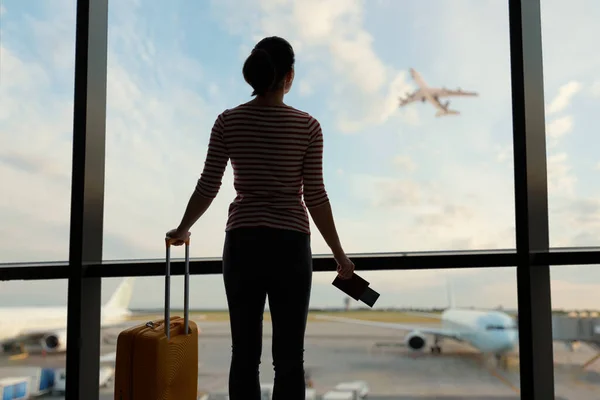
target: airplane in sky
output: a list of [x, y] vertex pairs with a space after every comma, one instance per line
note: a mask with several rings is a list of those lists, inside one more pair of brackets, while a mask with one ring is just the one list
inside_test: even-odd
[[404, 338], [405, 345], [412, 351], [421, 352], [425, 350], [429, 344], [427, 335], [433, 337], [433, 342], [430, 347], [430, 351], [435, 354], [441, 353], [440, 341], [444, 339], [449, 339], [471, 345], [483, 354], [494, 355], [498, 362], [505, 360], [505, 356], [513, 350], [518, 342], [518, 332], [516, 320], [509, 314], [499, 311], [486, 311], [455, 308], [451, 299], [449, 306], [442, 314], [424, 313], [407, 313], [421, 317], [427, 317], [442, 322], [440, 327], [412, 324], [380, 322], [325, 315], [316, 315], [317, 319], [400, 330], [409, 332]]
[[[0, 307], [0, 345], [4, 351], [8, 352], [15, 348], [30, 344], [39, 346], [47, 353], [66, 352], [67, 342], [67, 306], [58, 307]], [[132, 314], [128, 307], [132, 296], [134, 278], [129, 277], [124, 279], [108, 301], [101, 309], [101, 328], [107, 328], [124, 324]]]
[[478, 93], [465, 91], [459, 88], [455, 90], [451, 90], [444, 88], [434, 88], [429, 86], [415, 69], [410, 68], [410, 75], [419, 87], [414, 93], [406, 93], [405, 97], [400, 99], [399, 104], [402, 107], [408, 104], [419, 101], [423, 102], [428, 101], [438, 110], [435, 115], [437, 117], [449, 115], [457, 115], [461, 112], [454, 110], [450, 110], [449, 107], [450, 102], [449, 100], [443, 103], [440, 100], [441, 97], [450, 97], [454, 96], [458, 97], [463, 96], [470, 96], [468, 97], [478, 96]]

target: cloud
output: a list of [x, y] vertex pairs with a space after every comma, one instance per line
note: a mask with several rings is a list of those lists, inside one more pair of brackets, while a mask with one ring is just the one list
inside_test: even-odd
[[[511, 206], [507, 207], [513, 200], [510, 181], [506, 184], [487, 173], [484, 168], [480, 168], [480, 174], [471, 174], [467, 188], [458, 187], [453, 179], [446, 181], [419, 181], [412, 179], [377, 176], [363, 174], [349, 177], [348, 183], [353, 191], [352, 198], [361, 199], [355, 206], [358, 211], [351, 217], [345, 215], [339, 223], [341, 232], [348, 232], [343, 239], [354, 252], [389, 251], [423, 251], [435, 249], [457, 249], [514, 248], [514, 212]], [[490, 181], [495, 182], [495, 188], [483, 192], [476, 189], [485, 185]], [[460, 176], [465, 174], [461, 171], [453, 171], [452, 175]]]
[[393, 160], [393, 164], [401, 169], [405, 171], [410, 172], [414, 171], [417, 167], [416, 163], [413, 160], [410, 156], [398, 155]]
[[509, 161], [513, 162], [512, 161], [513, 152], [512, 143], [511, 145], [505, 146], [496, 146], [497, 151], [496, 156], [497, 161], [501, 163]]
[[574, 96], [581, 91], [582, 87], [581, 83], [576, 81], [572, 81], [560, 87], [557, 95], [547, 107], [547, 113], [550, 115], [565, 110], [570, 104]]
[[574, 186], [577, 181], [576, 177], [573, 173], [572, 168], [569, 163], [569, 156], [563, 152], [548, 156], [547, 164], [548, 176], [548, 189], [550, 195], [571, 196], [575, 195]]
[[307, 81], [305, 80], [298, 83], [298, 88], [302, 96], [308, 96], [312, 95], [314, 92], [312, 85]]
[[546, 131], [549, 138], [554, 140], [562, 138], [566, 134], [572, 131], [573, 127], [573, 116], [568, 115], [563, 117], [552, 120], [547, 126]]
[[600, 97], [600, 81], [596, 81], [598, 82], [594, 82], [590, 88], [590, 91], [592, 95], [596, 97]]
[[600, 54], [588, 50], [596, 46], [594, 38], [598, 35], [597, 19], [600, 15], [600, 10], [594, 0], [588, 0], [575, 3], [567, 4], [560, 0], [544, 0], [541, 7], [541, 11], [543, 46], [544, 72], [546, 85], [550, 87], [557, 87], [557, 83], [562, 83], [575, 80], [584, 82], [589, 80], [588, 76], [595, 80], [595, 73], [600, 65]]
[[[364, 2], [357, 0], [257, 0], [244, 2], [245, 6], [240, 8], [237, 1], [218, 2], [219, 15], [228, 14], [224, 21], [232, 34], [244, 34], [246, 27], [254, 39], [276, 34], [285, 36], [296, 48], [299, 59], [309, 64], [310, 70], [326, 68], [329, 73], [328, 80], [334, 79], [333, 88], [328, 95], [328, 103], [337, 116], [337, 128], [343, 132], [356, 132], [366, 127], [383, 124], [395, 113], [403, 115], [404, 111], [398, 111], [397, 98], [411, 88], [405, 71], [394, 68], [383, 61], [373, 49], [373, 37], [364, 27]], [[241, 26], [239, 22], [247, 11], [247, 7], [255, 10], [257, 24], [249, 27], [245, 24]], [[415, 124], [417, 119], [413, 111], [409, 111], [407, 119]]]
[[550, 220], [553, 230], [568, 229], [569, 234], [564, 236], [561, 245], [568, 247], [579, 246], [591, 246], [596, 247], [598, 244], [598, 232], [600, 232], [600, 201], [596, 198], [580, 196], [575, 198], [560, 199], [552, 203], [552, 214], [553, 218]]
[[417, 206], [427, 204], [436, 200], [428, 197], [424, 194], [423, 185], [412, 180], [408, 180], [375, 176], [359, 176], [354, 176], [355, 196], [365, 196], [373, 207], [382, 207], [391, 208], [407, 206]]
[[[564, 143], [565, 136], [573, 131], [574, 125], [574, 118], [571, 114], [557, 117], [548, 122], [546, 128], [546, 133], [548, 140], [548, 147], [547, 166], [549, 199], [550, 203], [554, 198], [561, 197], [571, 197], [575, 195], [575, 185], [577, 181], [569, 156], [566, 152], [560, 150], [560, 145]], [[574, 95], [582, 89], [582, 85], [578, 82], [572, 81], [559, 87], [558, 93], [547, 108], [547, 115], [553, 115], [565, 110], [570, 104]]]

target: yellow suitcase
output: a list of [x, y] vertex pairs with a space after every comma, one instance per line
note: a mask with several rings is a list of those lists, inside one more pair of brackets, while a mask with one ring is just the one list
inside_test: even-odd
[[[197, 400], [198, 374], [198, 328], [195, 322], [189, 320], [189, 240], [185, 243], [184, 318], [178, 316], [170, 317], [170, 240], [166, 239], [165, 315], [164, 319], [152, 321], [127, 329], [120, 333], [117, 342], [114, 400]], [[164, 321], [171, 321], [167, 327]]]

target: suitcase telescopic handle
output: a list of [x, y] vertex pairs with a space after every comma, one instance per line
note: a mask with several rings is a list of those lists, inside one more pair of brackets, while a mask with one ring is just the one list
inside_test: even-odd
[[[165, 238], [166, 250], [166, 264], [165, 287], [165, 315], [164, 320], [165, 332], [168, 341], [170, 338], [170, 279], [171, 275], [170, 254], [171, 245], [177, 240], [168, 237]], [[185, 334], [189, 334], [189, 253], [189, 249], [190, 241], [189, 237], [185, 241], [185, 261], [184, 284], [184, 314]]]

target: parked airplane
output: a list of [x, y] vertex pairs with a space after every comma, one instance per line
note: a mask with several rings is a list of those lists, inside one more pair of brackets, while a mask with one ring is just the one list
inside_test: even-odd
[[439, 344], [442, 339], [450, 339], [469, 344], [485, 354], [493, 354], [499, 362], [506, 354], [513, 350], [518, 341], [518, 331], [515, 319], [506, 313], [499, 311], [485, 311], [454, 308], [451, 300], [449, 308], [441, 314], [417, 313], [408, 313], [418, 316], [431, 318], [441, 322], [441, 327], [421, 326], [410, 324], [380, 322], [323, 315], [315, 316], [318, 319], [408, 331], [404, 340], [407, 347], [414, 351], [423, 351], [428, 344], [426, 335], [433, 336], [433, 343], [430, 348], [432, 353], [441, 353], [441, 348]]
[[458, 111], [449, 109], [449, 100], [442, 104], [439, 99], [440, 97], [463, 96], [478, 96], [478, 93], [464, 91], [459, 88], [456, 90], [451, 90], [444, 88], [437, 88], [429, 87], [428, 85], [417, 71], [410, 67], [410, 75], [420, 88], [412, 93], [406, 93], [406, 97], [400, 100], [399, 104], [401, 107], [413, 102], [421, 101], [422, 102], [429, 101], [438, 110], [435, 116], [438, 117], [448, 115], [457, 115], [461, 113]]
[[[67, 337], [66, 331], [67, 319], [67, 307], [6, 307], [0, 308], [0, 344], [5, 352], [15, 348], [19, 348], [23, 345], [32, 344], [41, 347], [45, 352], [52, 353], [66, 351]], [[101, 310], [101, 324], [102, 328], [121, 325], [127, 321], [132, 312], [128, 309], [133, 290], [133, 278], [125, 278]]]

